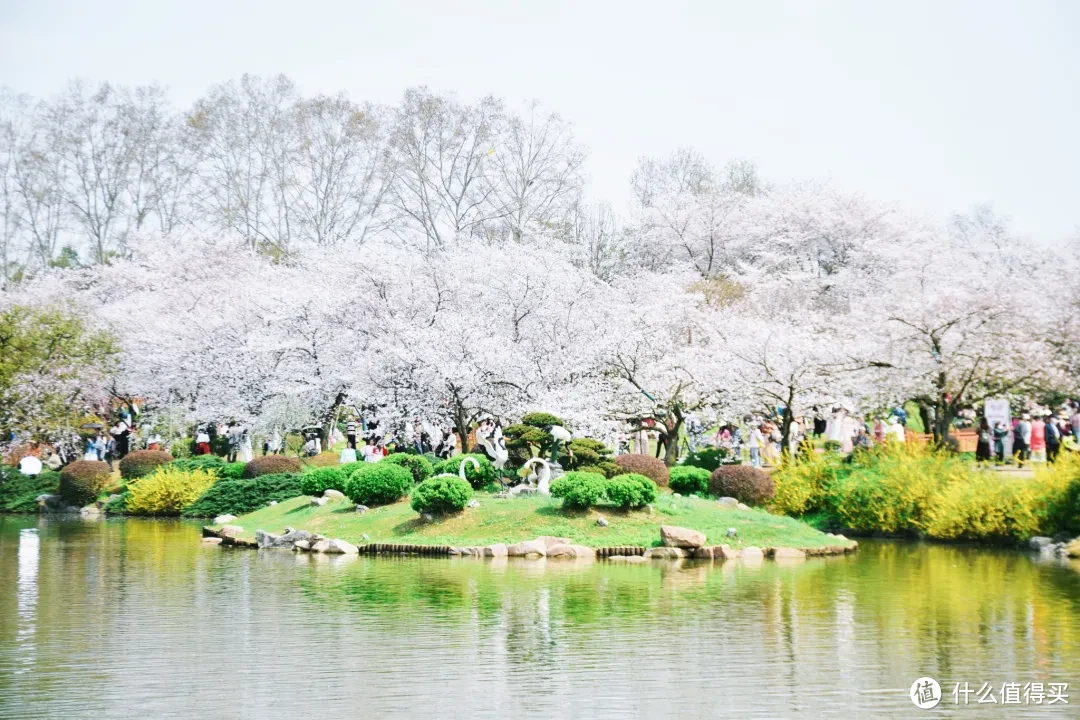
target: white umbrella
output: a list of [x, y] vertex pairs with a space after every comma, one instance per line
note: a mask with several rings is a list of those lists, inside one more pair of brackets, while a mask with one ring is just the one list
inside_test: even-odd
[[24, 475], [37, 475], [42, 471], [43, 467], [42, 463], [39, 458], [32, 456], [26, 456], [20, 460], [19, 467], [20, 473]]

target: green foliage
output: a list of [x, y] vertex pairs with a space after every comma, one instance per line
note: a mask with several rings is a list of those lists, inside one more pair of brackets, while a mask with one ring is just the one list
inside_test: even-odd
[[[466, 478], [474, 489], [479, 489], [496, 482], [497, 472], [494, 466], [485, 455], [475, 454], [464, 454], [452, 457], [435, 465], [433, 469], [433, 474], [451, 474], [458, 475], [461, 463], [465, 462], [465, 470]], [[465, 461], [466, 458], [475, 458], [479, 464], [479, 468], [475, 468], [472, 463]]]
[[338, 468], [344, 475], [346, 479], [358, 470], [368, 464], [364, 461], [359, 461], [351, 462], [339, 465]]
[[410, 471], [413, 477], [415, 482], [420, 483], [432, 476], [433, 469], [432, 465], [424, 456], [417, 454], [396, 453], [388, 456], [379, 462], [395, 464], [399, 465]]
[[324, 467], [311, 470], [300, 476], [300, 487], [304, 494], [315, 496], [322, 495], [325, 490], [331, 489], [343, 492], [348, 478], [340, 467]]
[[300, 487], [300, 475], [293, 473], [263, 475], [252, 479], [244, 478], [237, 480], [220, 480], [212, 486], [193, 504], [181, 513], [187, 517], [213, 517], [223, 514], [242, 515], [264, 507], [272, 501], [282, 501], [303, 494]]
[[127, 505], [128, 494], [125, 489], [124, 491], [112, 497], [105, 505], [104, 510], [107, 514], [120, 515], [128, 514]]
[[556, 416], [549, 413], [539, 412], [531, 412], [524, 416], [521, 423], [511, 425], [504, 429], [503, 433], [510, 456], [510, 463], [516, 466], [521, 466], [531, 457], [535, 454], [545, 458], [550, 456], [553, 440], [545, 428], [552, 425], [565, 426], [564, 421]]
[[658, 489], [654, 481], [643, 475], [630, 473], [616, 476], [606, 480], [605, 493], [608, 500], [624, 509], [639, 508], [656, 501]]
[[614, 462], [620, 469], [622, 473], [634, 473], [644, 475], [650, 478], [660, 487], [666, 487], [669, 483], [669, 470], [663, 462], [650, 456], [639, 454], [624, 454], [615, 457]]
[[59, 494], [60, 476], [58, 472], [44, 471], [35, 476], [22, 475], [17, 469], [9, 466], [0, 466], [0, 512], [36, 512], [38, 508], [36, 498], [43, 494]]
[[718, 468], [729, 455], [729, 451], [724, 448], [705, 448], [695, 453], [691, 453], [683, 460], [683, 466], [697, 467], [711, 472]]
[[352, 474], [346, 482], [344, 492], [355, 502], [367, 505], [381, 505], [395, 502], [407, 494], [413, 487], [413, 475], [404, 467], [391, 463], [379, 462], [366, 465]]
[[552, 414], [544, 412], [532, 412], [524, 415], [522, 419], [523, 424], [535, 427], [542, 428], [553, 425], [565, 427], [565, 422], [560, 418]]
[[254, 478], [264, 475], [288, 473], [300, 473], [304, 468], [297, 458], [280, 455], [267, 455], [255, 458], [246, 464], [242, 474], [242, 478]]
[[74, 505], [83, 506], [93, 502], [110, 481], [111, 472], [108, 464], [100, 461], [84, 461], [80, 460], [65, 466], [60, 473], [60, 493], [66, 501]]
[[174, 458], [169, 452], [158, 450], [137, 450], [129, 453], [119, 461], [118, 466], [122, 478], [126, 480], [134, 480], [148, 475], [160, 466], [173, 462]]
[[564, 474], [551, 483], [550, 490], [552, 496], [563, 500], [564, 507], [575, 508], [586, 508], [597, 504], [604, 495], [607, 481], [603, 475], [578, 471], [572, 471]]
[[[62, 430], [80, 425], [90, 399], [82, 395], [82, 387], [101, 386], [106, 375], [115, 365], [119, 350], [116, 341], [106, 332], [93, 329], [86, 318], [73, 308], [58, 306], [47, 308], [14, 305], [0, 311], [0, 409], [0, 437], [7, 439], [11, 430], [32, 432], [35, 439], [45, 440]], [[24, 379], [33, 377], [33, 383]]]
[[238, 462], [228, 463], [224, 465], [218, 473], [219, 478], [226, 479], [240, 479], [243, 475], [243, 471], [247, 464], [239, 460]]
[[461, 511], [466, 507], [473, 494], [473, 490], [469, 483], [456, 475], [439, 475], [427, 479], [420, 483], [413, 491], [411, 495], [411, 508], [418, 512], [425, 513], [442, 514]]
[[698, 493], [703, 495], [708, 489], [708, 481], [712, 472], [699, 466], [680, 465], [670, 469], [670, 486], [673, 491], [686, 495]]
[[760, 469], [745, 465], [725, 465], [714, 470], [710, 476], [708, 483], [708, 490], [711, 495], [723, 497], [733, 497], [740, 501], [749, 505], [762, 505], [775, 495], [775, 486], [769, 475]]
[[605, 463], [610, 463], [613, 455], [613, 450], [600, 441], [590, 438], [574, 438], [568, 445], [568, 451], [559, 461], [569, 470], [578, 470], [585, 466], [602, 467]]
[[212, 471], [203, 470], [185, 471], [179, 470], [174, 467], [161, 467], [150, 475], [143, 477], [128, 484], [125, 502], [125, 509], [128, 514], [139, 515], [178, 515], [196, 501], [215, 483], [216, 477]]
[[212, 471], [220, 475], [226, 464], [224, 459], [216, 455], [199, 455], [173, 461], [172, 466], [179, 470], [190, 472], [196, 470], [203, 470]]

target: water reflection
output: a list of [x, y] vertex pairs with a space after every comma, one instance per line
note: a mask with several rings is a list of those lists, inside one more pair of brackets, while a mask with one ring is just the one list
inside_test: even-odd
[[[794, 565], [684, 562], [633, 564], [311, 556], [203, 546], [194, 523], [128, 521], [93, 522], [0, 518], [0, 587], [16, 589], [0, 595], [0, 717], [264, 716], [317, 715], [323, 718], [394, 715], [495, 717], [810, 716], [905, 716], [913, 709], [906, 693], [913, 679], [930, 674], [950, 689], [953, 682], [1068, 682], [1080, 675], [1080, 573], [1060, 564], [1040, 564], [1025, 554], [949, 546], [866, 542], [856, 558], [811, 559]], [[1055, 708], [982, 708], [978, 716], [1053, 717]]]

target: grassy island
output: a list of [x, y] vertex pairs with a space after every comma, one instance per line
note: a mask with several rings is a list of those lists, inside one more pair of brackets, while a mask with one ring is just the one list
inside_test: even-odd
[[[537, 495], [502, 500], [484, 492], [475, 494], [480, 506], [425, 522], [410, 507], [407, 500], [357, 513], [349, 500], [332, 500], [322, 506], [312, 505], [308, 497], [293, 498], [239, 517], [228, 524], [244, 527], [242, 538], [253, 540], [257, 529], [280, 534], [288, 526], [342, 539], [354, 544], [375, 543], [470, 546], [515, 542], [544, 535], [567, 537], [577, 544], [593, 547], [632, 545], [650, 547], [660, 544], [660, 525], [676, 525], [704, 532], [710, 545], [726, 543], [735, 548], [752, 546], [767, 547], [817, 548], [844, 543], [795, 519], [755, 509], [745, 510], [724, 507], [711, 500], [662, 494], [652, 509], [624, 511], [614, 507], [600, 507], [582, 511], [565, 511], [560, 500]], [[595, 522], [602, 515], [609, 523], [603, 528]], [[725, 537], [729, 527], [737, 530], [736, 538]]]

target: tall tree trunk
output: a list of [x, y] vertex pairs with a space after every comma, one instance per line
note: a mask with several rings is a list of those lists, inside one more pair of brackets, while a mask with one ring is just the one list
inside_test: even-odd
[[338, 392], [333, 403], [322, 418], [323, 450], [329, 450], [332, 443], [332, 431], [336, 423], [338, 413], [347, 396], [346, 392], [343, 390]]
[[[678, 460], [680, 431], [684, 420], [681, 416], [677, 416], [673, 427], [669, 427], [666, 434], [664, 444], [665, 456], [664, 460], [666, 467], [673, 467]], [[665, 421], [665, 426], [669, 425]]]
[[781, 427], [782, 437], [781, 458], [784, 458], [786, 454], [789, 454], [791, 434], [791, 429], [794, 417], [792, 406], [794, 394], [794, 390], [789, 388], [787, 400], [784, 405], [784, 411], [782, 415], [782, 423]]

